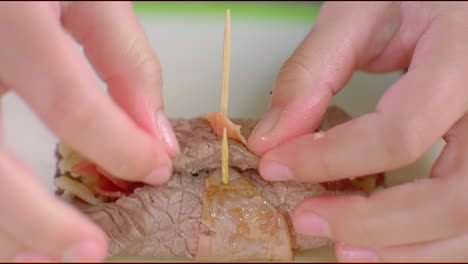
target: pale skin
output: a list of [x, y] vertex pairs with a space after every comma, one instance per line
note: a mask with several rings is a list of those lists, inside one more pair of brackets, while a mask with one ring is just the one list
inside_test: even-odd
[[[0, 5], [0, 81], [3, 92], [10, 91], [19, 95], [48, 127], [65, 142], [110, 172], [123, 179], [159, 184], [168, 180], [171, 175], [171, 159], [178, 151], [178, 144], [163, 111], [161, 96], [162, 79], [160, 65], [140, 26], [130, 3], [116, 2], [95, 2], [62, 3], [32, 2], [24, 3], [6, 2]], [[107, 249], [106, 236], [99, 228], [81, 214], [46, 191], [36, 177], [7, 149], [0, 147], [0, 172], [3, 181], [0, 187], [0, 207], [2, 214], [0, 221], [0, 261], [37, 261], [46, 260], [100, 261], [104, 259]], [[107, 86], [111, 97], [101, 90], [87, 64], [87, 59]], [[86, 55], [85, 59], [76, 47], [76, 43], [81, 44]]]
[[[427, 179], [379, 191], [367, 198], [353, 195], [316, 197], [302, 201], [295, 209], [292, 222], [298, 232], [330, 237], [336, 241], [335, 252], [340, 261], [468, 261], [467, 189], [468, 185], [468, 49], [466, 44], [468, 40], [467, 3], [368, 2], [356, 3], [332, 2], [324, 5], [312, 30], [283, 67], [277, 79], [269, 111], [249, 139], [249, 145], [257, 152], [263, 154], [259, 166], [260, 175], [269, 180], [289, 180], [312, 182], [335, 180], [392, 170], [411, 164], [442, 137], [447, 143]], [[408, 72], [389, 88], [377, 104], [374, 112], [362, 116], [327, 131], [320, 138], [306, 132], [315, 128], [330, 100], [346, 83], [354, 71], [387, 72], [408, 67]]]
[[[340, 261], [467, 261], [468, 230], [466, 209], [468, 130], [468, 91], [466, 87], [468, 72], [468, 25], [466, 21], [468, 7], [466, 3], [340, 3], [324, 4], [314, 26], [306, 38], [284, 65], [277, 78], [269, 111], [249, 139], [250, 148], [262, 155], [259, 167], [260, 175], [269, 180], [287, 180], [309, 182], [336, 180], [400, 168], [415, 161], [442, 136], [447, 143], [428, 179], [382, 190], [367, 198], [356, 196], [336, 196], [316, 197], [302, 201], [295, 209], [292, 222], [298, 232], [330, 237], [336, 241], [336, 255]], [[164, 114], [161, 96], [161, 68], [129, 3], [31, 3], [2, 3], [0, 10], [0, 82], [3, 92], [10, 91], [18, 94], [47, 126], [65, 142], [116, 176], [126, 180], [160, 184], [166, 182], [171, 174], [171, 159], [180, 149]], [[108, 247], [105, 234], [87, 218], [46, 191], [32, 173], [8, 149], [0, 147], [0, 172], [3, 181], [0, 187], [0, 249], [0, 261], [33, 261], [48, 260], [103, 261]], [[355, 70], [385, 72], [408, 67], [409, 71], [386, 92], [373, 112], [326, 131], [321, 138], [307, 133], [316, 127], [332, 96], [342, 88]], [[88, 60], [108, 87], [111, 97], [100, 90], [85, 60]], [[86, 59], [76, 50], [75, 43], [83, 45]]]

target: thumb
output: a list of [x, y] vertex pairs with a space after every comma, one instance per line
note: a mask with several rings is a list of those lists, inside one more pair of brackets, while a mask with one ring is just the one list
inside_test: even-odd
[[354, 70], [367, 63], [383, 51], [394, 35], [398, 30], [399, 20], [397, 3], [342, 3], [326, 3], [322, 8], [314, 26], [308, 35], [283, 66], [278, 75], [274, 87], [270, 107], [249, 138], [248, 143], [251, 149], [258, 153], [263, 153], [292, 138], [309, 133], [317, 127], [328, 106], [333, 95], [337, 93], [350, 79]]

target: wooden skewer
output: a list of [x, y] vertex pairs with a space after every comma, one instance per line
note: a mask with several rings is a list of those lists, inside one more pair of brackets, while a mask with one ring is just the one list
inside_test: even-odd
[[[228, 93], [229, 83], [229, 75], [230, 53], [230, 9], [227, 9], [226, 14], [225, 28], [224, 37], [223, 60], [222, 79], [221, 107], [221, 111], [227, 118]], [[223, 128], [222, 147], [222, 180], [223, 184], [229, 184], [229, 166], [228, 162], [229, 158], [228, 146], [227, 135], [226, 127]]]

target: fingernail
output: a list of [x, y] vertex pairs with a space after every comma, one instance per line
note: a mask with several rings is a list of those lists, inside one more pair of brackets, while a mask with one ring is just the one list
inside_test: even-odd
[[339, 261], [344, 262], [378, 262], [378, 260], [377, 256], [372, 250], [365, 248], [361, 248], [342, 245], [336, 251], [336, 256]]
[[327, 222], [323, 218], [312, 212], [306, 211], [298, 214], [295, 218], [293, 223], [295, 231], [302, 234], [319, 236], [322, 237], [330, 237], [331, 235], [330, 228]]
[[151, 172], [149, 176], [146, 177], [143, 181], [148, 184], [154, 185], [158, 185], [162, 184], [166, 182], [170, 179], [172, 172], [171, 168], [167, 166], [163, 165], [163, 166], [157, 168]]
[[52, 262], [52, 259], [49, 257], [40, 253], [34, 252], [26, 252], [19, 254], [14, 260], [14, 262]]
[[274, 128], [278, 122], [281, 114], [282, 110], [281, 108], [273, 107], [268, 110], [268, 111], [257, 125], [252, 133], [253, 136], [257, 138], [258, 137], [262, 137], [268, 135]]
[[272, 161], [268, 162], [267, 162], [261, 166], [260, 165], [259, 171], [261, 176], [265, 179], [271, 181], [286, 181], [293, 180], [294, 178], [292, 173], [290, 169], [287, 167], [281, 164]]
[[179, 144], [172, 127], [164, 112], [161, 110], [156, 113], [156, 117], [155, 122], [156, 122], [157, 134], [161, 141], [163, 141], [163, 142], [170, 153], [171, 157], [177, 155], [180, 151]]
[[91, 240], [86, 241], [81, 241], [75, 244], [68, 249], [63, 256], [63, 262], [99, 262], [104, 260], [106, 254], [101, 245], [95, 241]]

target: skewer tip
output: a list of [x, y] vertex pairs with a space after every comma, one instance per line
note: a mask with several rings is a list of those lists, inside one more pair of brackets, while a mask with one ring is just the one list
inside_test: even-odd
[[228, 184], [229, 182], [229, 166], [228, 162], [229, 158], [229, 154], [227, 138], [227, 132], [226, 127], [223, 128], [222, 147], [222, 180], [223, 184]]

